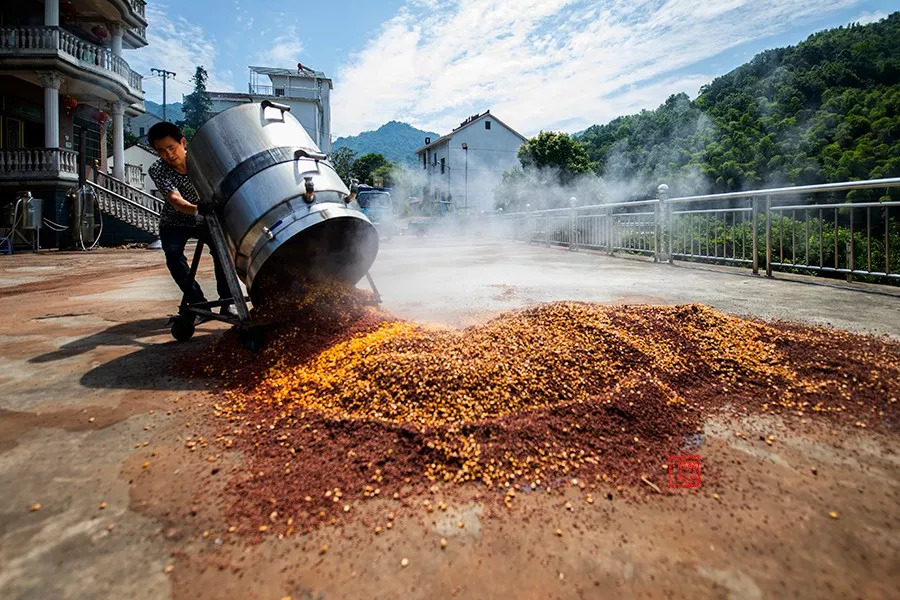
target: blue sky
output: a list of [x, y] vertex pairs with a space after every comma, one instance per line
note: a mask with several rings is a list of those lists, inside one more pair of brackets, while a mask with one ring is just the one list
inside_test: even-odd
[[[660, 104], [669, 94], [683, 91], [694, 97], [701, 85], [747, 61], [760, 50], [798, 43], [813, 32], [855, 21], [868, 22], [885, 17], [896, 4], [883, 0], [567, 0], [336, 0], [319, 3], [264, 0], [148, 0], [149, 46], [125, 54], [133, 68], [148, 76], [152, 66], [177, 72], [176, 81], [169, 80], [169, 102], [191, 91], [190, 78], [197, 63], [210, 70], [210, 90], [239, 92], [248, 88], [248, 65], [294, 67], [298, 61], [324, 72], [333, 79], [332, 124], [334, 136], [358, 134], [394, 119], [443, 134], [469, 115], [488, 109], [526, 136], [547, 129], [573, 131]], [[143, 82], [148, 100], [161, 101], [160, 80], [149, 77]]]

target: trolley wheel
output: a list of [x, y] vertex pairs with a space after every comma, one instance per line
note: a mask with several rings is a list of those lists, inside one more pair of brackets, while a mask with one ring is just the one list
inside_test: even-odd
[[185, 342], [191, 339], [195, 331], [194, 319], [190, 316], [179, 316], [175, 318], [171, 328], [171, 334], [178, 342]]
[[264, 345], [264, 338], [263, 331], [257, 326], [239, 330], [239, 335], [242, 346], [248, 351], [255, 352], [261, 350]]

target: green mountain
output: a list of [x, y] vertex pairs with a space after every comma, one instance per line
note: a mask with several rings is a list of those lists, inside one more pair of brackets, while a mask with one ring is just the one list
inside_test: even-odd
[[[176, 103], [168, 103], [166, 107], [166, 117], [170, 122], [174, 122], [185, 119], [182, 108], [182, 102]], [[163, 115], [162, 105], [146, 99], [144, 103], [146, 112], [154, 115], [161, 119], [162, 119]]]
[[342, 137], [335, 140], [333, 144], [334, 150], [344, 147], [351, 149], [355, 154], [357, 158], [368, 153], [380, 153], [390, 162], [404, 164], [415, 164], [416, 160], [415, 151], [424, 145], [426, 136], [434, 140], [441, 136], [437, 133], [423, 131], [415, 128], [408, 124], [396, 121], [390, 121], [374, 131], [367, 131], [355, 136]]
[[900, 176], [900, 11], [880, 21], [863, 26], [856, 24], [820, 32], [795, 46], [761, 52], [749, 62], [703, 86], [694, 102], [684, 93], [669, 97], [660, 107], [590, 127], [578, 137], [595, 163], [597, 172], [609, 180], [631, 183], [634, 196], [652, 193], [660, 182], [668, 183], [674, 193], [718, 192], [786, 184], [803, 184]]

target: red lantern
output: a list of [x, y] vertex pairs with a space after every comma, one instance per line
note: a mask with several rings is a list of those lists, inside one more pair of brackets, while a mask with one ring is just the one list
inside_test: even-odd
[[105, 112], [103, 111], [99, 111], [97, 118], [98, 123], [102, 126], [109, 119], [109, 115]]
[[78, 102], [72, 96], [66, 95], [63, 99], [63, 104], [66, 110], [66, 114], [71, 114], [77, 106]]
[[101, 39], [105, 39], [108, 37], [109, 33], [105, 26], [101, 25], [97, 25], [92, 28], [92, 33], [97, 37]]

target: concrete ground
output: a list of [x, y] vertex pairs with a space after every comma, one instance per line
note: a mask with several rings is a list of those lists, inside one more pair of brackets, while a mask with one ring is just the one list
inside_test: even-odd
[[[0, 507], [0, 598], [444, 598], [597, 598], [896, 598], [900, 583], [900, 444], [896, 436], [815, 426], [787, 427], [776, 419], [759, 417], [739, 423], [747, 437], [734, 437], [733, 424], [708, 422], [705, 440], [696, 452], [720, 477], [677, 496], [650, 495], [585, 504], [574, 490], [524, 496], [509, 513], [496, 514], [473, 488], [440, 491], [450, 509], [439, 516], [393, 506], [389, 500], [360, 504], [357, 522], [291, 539], [266, 538], [256, 545], [230, 538], [220, 505], [227, 471], [241, 456], [186, 451], [183, 435], [210, 431], [205, 383], [172, 377], [171, 363], [202, 349], [224, 326], [207, 323], [186, 346], [171, 341], [165, 321], [180, 299], [157, 251], [104, 250], [88, 253], [42, 253], [0, 257]], [[790, 320], [900, 338], [900, 299], [895, 288], [822, 282], [803, 277], [764, 279], [739, 270], [660, 265], [643, 260], [456, 238], [396, 239], [384, 242], [373, 272], [387, 309], [406, 318], [457, 325], [478, 323], [501, 311], [555, 299], [619, 303], [704, 303], [726, 312]], [[376, 538], [369, 526], [390, 510], [398, 510], [395, 528]], [[203, 265], [204, 288], [213, 291], [209, 260]], [[769, 447], [755, 434], [774, 434], [779, 442]], [[567, 499], [576, 504], [573, 512], [561, 508]], [[445, 551], [437, 544], [442, 535], [450, 541]]]

